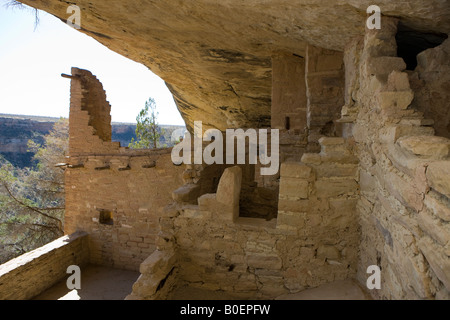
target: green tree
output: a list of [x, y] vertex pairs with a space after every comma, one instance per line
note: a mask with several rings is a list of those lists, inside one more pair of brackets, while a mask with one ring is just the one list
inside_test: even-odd
[[4, 159], [0, 159], [0, 263], [4, 262], [19, 255], [32, 250], [54, 240], [63, 235], [64, 211], [65, 206], [64, 195], [64, 171], [54, 165], [65, 161], [68, 148], [68, 119], [60, 119], [54, 126], [51, 132], [44, 137], [44, 143], [41, 145], [33, 141], [29, 141], [29, 150], [35, 153], [34, 159], [37, 163], [34, 168], [16, 168]]
[[136, 119], [137, 120], [136, 133], [136, 141], [134, 137], [129, 145], [130, 148], [135, 149], [141, 149], [158, 148], [159, 144], [160, 137], [164, 134], [164, 130], [160, 128], [157, 122], [157, 117], [159, 113], [156, 110], [156, 104], [154, 98], [149, 98], [149, 100], [145, 102], [145, 107], [140, 112]]

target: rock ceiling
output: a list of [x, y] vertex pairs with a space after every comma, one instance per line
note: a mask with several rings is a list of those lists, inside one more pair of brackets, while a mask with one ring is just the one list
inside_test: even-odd
[[381, 0], [187, 0], [135, 0], [131, 1], [115, 0], [20, 0], [25, 4], [47, 11], [65, 22], [68, 18], [67, 7], [74, 3], [81, 8], [81, 31], [94, 38], [112, 50], [135, 61], [142, 63], [166, 81], [188, 126], [195, 120], [202, 120], [205, 127], [215, 127], [221, 129], [236, 127], [258, 127], [270, 125], [271, 77], [271, 53], [283, 50], [303, 57], [307, 43], [324, 48], [342, 51], [350, 39], [364, 33], [367, 6], [377, 4], [384, 15], [398, 17], [405, 26], [421, 31], [450, 33], [450, 2], [446, 0], [417, 0], [403, 1]]

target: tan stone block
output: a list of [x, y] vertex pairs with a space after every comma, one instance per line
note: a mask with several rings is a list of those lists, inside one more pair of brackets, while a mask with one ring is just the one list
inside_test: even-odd
[[414, 186], [413, 181], [409, 181], [399, 176], [396, 173], [392, 172], [384, 176], [385, 181], [387, 190], [393, 195], [405, 206], [414, 210], [418, 211], [422, 210], [423, 206], [423, 194]]
[[368, 59], [366, 66], [366, 71], [370, 74], [375, 75], [379, 75], [383, 74], [387, 75], [394, 71], [402, 71], [406, 69], [406, 65], [403, 59], [398, 57], [381, 56], [383, 57], [377, 57]]
[[278, 209], [279, 211], [292, 212], [306, 212], [312, 210], [311, 204], [310, 200], [293, 200], [279, 199], [278, 205]]
[[380, 130], [380, 139], [386, 143], [395, 143], [400, 137], [409, 136], [434, 136], [435, 130], [431, 127], [416, 126], [406, 125], [398, 125], [394, 126], [385, 127]]
[[358, 201], [357, 199], [348, 199], [345, 198], [341, 199], [331, 199], [329, 200], [330, 206], [330, 208], [336, 212], [341, 214], [344, 215], [352, 216], [352, 213], [354, 213], [356, 208], [356, 205]]
[[410, 90], [409, 77], [407, 73], [398, 71], [395, 70], [390, 73], [388, 77], [388, 90], [391, 91], [406, 91]]
[[282, 177], [288, 177], [306, 179], [310, 178], [312, 174], [312, 168], [302, 163], [294, 162], [286, 162], [281, 164], [281, 168], [280, 175]]
[[418, 243], [419, 248], [422, 252], [429, 264], [431, 268], [434, 272], [438, 278], [444, 285], [449, 292], [450, 290], [450, 258], [443, 253], [443, 248], [437, 245], [429, 238], [423, 237]]
[[210, 217], [211, 216], [211, 212], [202, 210], [200, 210], [199, 206], [195, 205], [187, 205], [182, 208], [182, 212], [181, 216], [191, 219], [206, 219]]
[[375, 177], [371, 175], [368, 171], [364, 170], [360, 170], [359, 181], [361, 192], [365, 192], [374, 193], [376, 190], [376, 181]]
[[239, 204], [239, 197], [241, 188], [242, 178], [242, 169], [238, 166], [234, 166], [225, 170], [221, 178], [217, 189], [216, 198], [218, 202], [229, 205], [233, 206]]
[[204, 194], [198, 198], [198, 203], [200, 210], [211, 210], [217, 206], [216, 194]]
[[179, 215], [179, 211], [178, 207], [172, 204], [165, 207], [164, 208], [161, 212], [162, 212], [161, 216], [164, 217], [176, 217]]
[[318, 165], [322, 162], [320, 154], [314, 153], [304, 153], [300, 161], [306, 164], [314, 164]]
[[280, 270], [282, 267], [282, 261], [278, 255], [268, 254], [259, 254], [251, 253], [253, 254], [249, 254], [246, 256], [247, 264], [248, 266], [252, 268], [259, 269]]
[[140, 268], [140, 274], [151, 274], [164, 273], [169, 271], [174, 265], [176, 261], [176, 256], [172, 253], [165, 251], [164, 252], [157, 250], [151, 255], [143, 262], [141, 263]]
[[299, 179], [297, 178], [281, 177], [280, 182], [280, 187], [279, 191], [280, 195], [280, 199], [307, 199], [308, 197], [309, 190], [308, 188], [309, 184], [307, 180]]
[[318, 198], [328, 198], [335, 197], [343, 195], [350, 195], [358, 193], [358, 184], [354, 179], [336, 178], [335, 179], [331, 178], [332, 179], [320, 179], [316, 181], [315, 186], [316, 194]]
[[323, 163], [319, 165], [314, 165], [313, 167], [318, 179], [322, 178], [339, 177], [349, 177], [356, 178], [358, 171], [358, 166], [355, 164], [351, 164], [329, 163]]
[[380, 92], [377, 97], [378, 97], [379, 106], [383, 110], [388, 110], [388, 111], [397, 109], [404, 110], [410, 105], [414, 98], [414, 92], [411, 90], [407, 91], [390, 91]]
[[450, 161], [438, 161], [430, 163], [427, 169], [426, 174], [427, 179], [429, 184], [433, 189], [449, 198], [450, 198]]
[[447, 222], [450, 222], [450, 202], [442, 196], [431, 191], [425, 196], [424, 203], [426, 207], [430, 210], [438, 217], [443, 220]]
[[318, 141], [320, 145], [325, 146], [330, 146], [341, 145], [345, 144], [345, 139], [341, 137], [321, 137]]
[[193, 184], [189, 184], [183, 186], [172, 192], [172, 197], [174, 201], [181, 203], [185, 202], [186, 203], [194, 203], [196, 202], [199, 195], [200, 187], [199, 185]]
[[297, 212], [278, 211], [277, 224], [277, 228], [279, 228], [289, 230], [297, 230], [304, 227], [305, 225], [305, 215], [301, 213]]
[[341, 256], [340, 253], [340, 252], [336, 247], [328, 245], [322, 245], [318, 247], [317, 252], [317, 258], [320, 259], [339, 260]]
[[446, 138], [442, 137], [434, 136], [411, 136], [409, 137], [400, 137], [397, 141], [400, 147], [415, 155], [421, 156], [425, 156], [431, 158], [440, 160], [448, 158], [450, 155], [450, 140]]
[[440, 245], [445, 246], [450, 240], [450, 227], [447, 226], [447, 224], [443, 225], [439, 219], [435, 218], [429, 213], [425, 209], [418, 214], [418, 221], [420, 228], [426, 232], [430, 237], [437, 241]]

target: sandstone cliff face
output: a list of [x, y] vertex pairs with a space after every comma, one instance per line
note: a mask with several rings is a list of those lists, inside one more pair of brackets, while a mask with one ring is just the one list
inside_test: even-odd
[[[33, 153], [28, 151], [28, 140], [34, 140], [39, 143], [43, 143], [43, 136], [50, 132], [58, 118], [12, 115], [0, 115], [0, 155], [4, 156], [12, 164], [19, 167], [30, 167], [32, 164]], [[120, 142], [122, 146], [127, 146], [135, 136], [136, 125], [124, 123], [112, 123], [112, 140]], [[161, 137], [160, 143], [170, 145], [171, 141], [169, 140], [170, 134]], [[175, 129], [182, 128], [181, 126], [169, 126], [161, 125], [169, 133]]]
[[42, 121], [33, 120], [22, 117], [4, 117], [0, 116], [0, 154], [7, 160], [16, 166], [23, 167], [31, 166], [33, 154], [32, 152], [28, 152], [28, 141], [33, 139], [39, 143], [43, 143], [42, 135], [49, 133], [57, 119]]
[[[213, 1], [209, 0], [186, 1], [170, 0], [162, 1], [76, 0], [69, 2], [50, 0], [20, 0], [25, 4], [44, 10], [65, 21], [70, 15], [66, 13], [68, 5], [75, 4], [81, 8], [81, 21], [82, 31], [118, 53], [145, 65], [166, 81], [188, 126], [191, 127], [194, 120], [203, 120], [205, 128], [214, 127], [221, 129], [233, 127], [262, 127], [270, 125], [271, 84], [271, 56], [274, 52], [282, 51], [301, 56], [305, 55], [306, 43], [322, 48], [343, 51], [344, 46], [355, 36], [364, 34], [366, 10], [374, 2], [367, 0], [304, 0], [300, 1], [282, 0], [265, 1], [259, 0], [240, 1], [236, 0]], [[403, 1], [378, 0], [377, 4], [384, 15], [398, 17], [404, 25], [417, 30], [450, 33], [450, 7], [446, 1], [435, 0], [423, 1], [419, 0]]]

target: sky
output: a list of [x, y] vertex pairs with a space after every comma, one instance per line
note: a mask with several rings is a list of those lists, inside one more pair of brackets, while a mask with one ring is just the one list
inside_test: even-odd
[[60, 117], [69, 117], [70, 80], [61, 77], [62, 73], [71, 74], [71, 66], [91, 71], [102, 83], [112, 108], [111, 112], [112, 122], [136, 122], [136, 117], [150, 97], [155, 99], [157, 107], [159, 124], [185, 125], [172, 97], [163, 81], [146, 67], [120, 55], [110, 50], [92, 38], [74, 29], [47, 13], [39, 10], [39, 23], [35, 29], [35, 15], [31, 9], [26, 10], [5, 6], [8, 0], [0, 0], [0, 113]]

